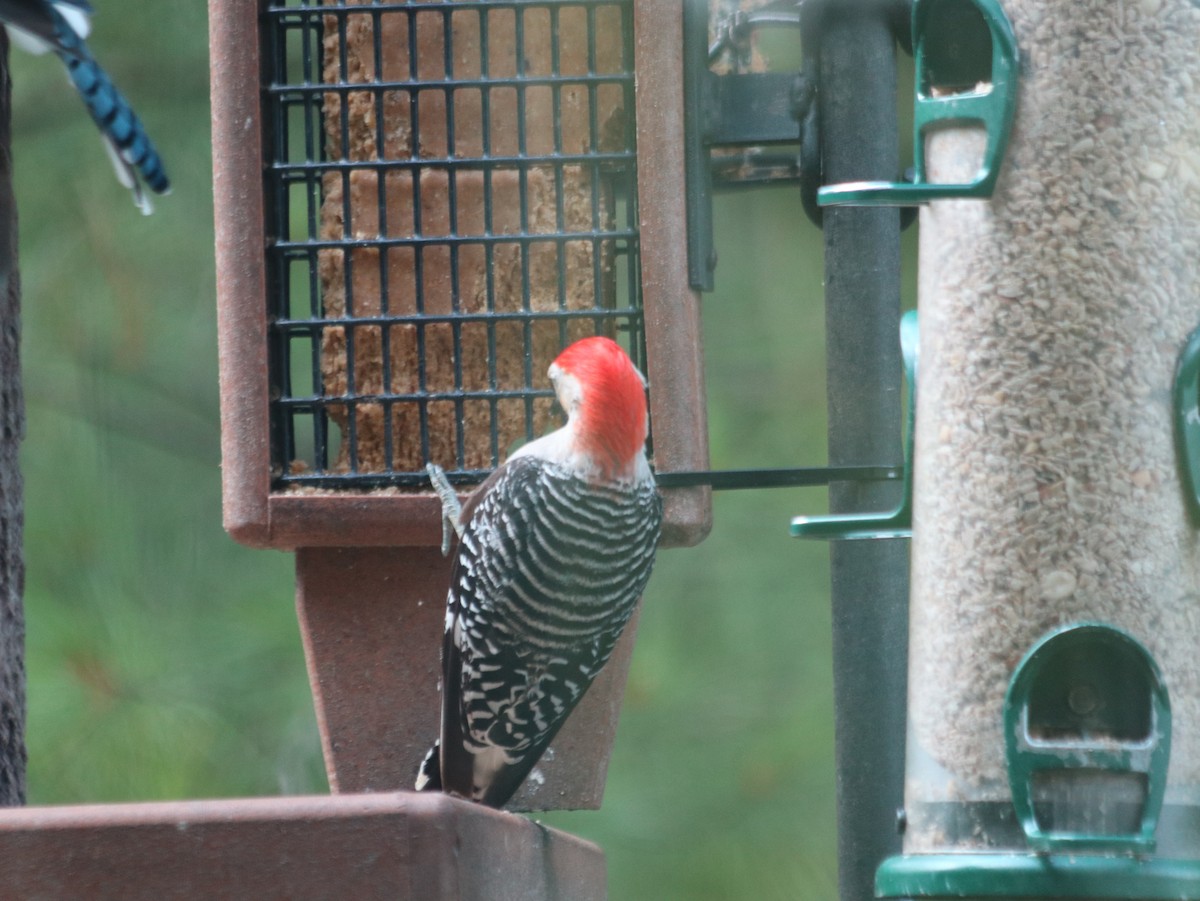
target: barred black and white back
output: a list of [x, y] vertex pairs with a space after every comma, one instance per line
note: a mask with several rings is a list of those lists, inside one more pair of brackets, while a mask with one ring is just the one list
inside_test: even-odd
[[515, 792], [608, 659], [650, 577], [662, 520], [662, 502], [647, 468], [632, 482], [605, 483], [580, 477], [569, 466], [534, 455], [512, 457], [476, 494], [477, 506], [465, 510], [466, 525], [454, 568], [448, 602], [444, 650], [442, 746], [427, 757], [420, 787], [442, 789], [491, 806], [501, 807]]

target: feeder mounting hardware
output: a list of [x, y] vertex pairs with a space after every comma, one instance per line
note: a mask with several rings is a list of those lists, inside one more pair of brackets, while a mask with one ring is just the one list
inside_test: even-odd
[[[691, 0], [683, 5], [683, 75], [685, 122], [684, 145], [689, 283], [694, 290], [711, 291], [717, 258], [713, 234], [713, 192], [769, 186], [800, 186], [800, 199], [808, 217], [819, 226], [822, 216], [817, 199], [822, 177], [818, 123], [819, 46], [823, 20], [855, 5], [844, 0], [777, 0], [751, 10], [733, 10], [710, 23], [708, 3]], [[715, 489], [765, 488], [827, 485], [838, 482], [910, 481], [907, 466], [860, 465], [850, 466], [656, 473], [661, 488], [707, 485]], [[799, 71], [751, 71], [755, 35], [768, 28], [796, 31], [802, 61]], [[908, 499], [898, 515], [867, 516], [855, 536], [842, 535], [846, 528], [814, 519], [812, 537], [902, 537], [907, 534]], [[912, 0], [862, 0], [886, 7], [891, 30], [899, 44], [908, 51]], [[916, 219], [914, 209], [902, 211], [902, 226]]]
[[[685, 147], [690, 284], [697, 290], [712, 291], [717, 257], [713, 239], [712, 198], [714, 191], [790, 184], [799, 186], [804, 210], [814, 225], [822, 224], [818, 196], [822, 174], [818, 125], [818, 68], [821, 21], [827, 8], [845, 5], [845, 0], [779, 0], [753, 10], [736, 10], [717, 19], [711, 38], [707, 3], [684, 3], [684, 41]], [[799, 32], [803, 63], [797, 72], [747, 71], [751, 64], [751, 44], [754, 33], [767, 28], [788, 28]], [[882, 0], [895, 11], [892, 19], [897, 40], [907, 51], [911, 45], [908, 28], [912, 0]], [[710, 67], [725, 59], [731, 70], [719, 74]], [[906, 227], [916, 214], [906, 211], [901, 220]]]
[[800, 538], [849, 540], [863, 539], [912, 538], [913, 474], [919, 338], [917, 312], [909, 311], [901, 317], [900, 340], [908, 391], [905, 461], [902, 469], [903, 489], [899, 505], [891, 512], [871, 513], [843, 513], [820, 516], [796, 516], [791, 523], [791, 536]]

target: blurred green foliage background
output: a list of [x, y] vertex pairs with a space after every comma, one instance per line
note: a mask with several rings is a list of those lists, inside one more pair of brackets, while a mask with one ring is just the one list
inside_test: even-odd
[[[294, 611], [292, 557], [238, 547], [221, 529], [206, 10], [201, 0], [99, 0], [92, 48], [133, 102], [161, 149], [176, 188], [149, 219], [139, 215], [114, 177], [95, 130], [55, 59], [13, 55], [15, 152], [20, 218], [28, 433], [25, 442], [30, 802], [40, 804], [327, 792]], [[790, 515], [824, 510], [823, 490], [728, 492], [717, 495], [714, 533], [699, 549], [664, 551], [648, 593], [603, 811], [550, 814], [545, 821], [599, 842], [607, 851], [613, 899], [832, 899], [836, 885], [827, 547], [788, 539]], [[716, 467], [820, 465], [825, 457], [820, 233], [803, 218], [796, 195], [787, 190], [721, 197], [717, 203], [718, 286], [704, 301], [712, 458]]]

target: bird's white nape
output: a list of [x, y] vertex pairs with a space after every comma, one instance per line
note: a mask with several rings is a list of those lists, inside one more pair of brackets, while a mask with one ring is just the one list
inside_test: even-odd
[[583, 401], [583, 390], [579, 380], [576, 376], [566, 372], [556, 363], [552, 363], [548, 370], [548, 374], [555, 391], [556, 397], [563, 410], [569, 418], [577, 412]]

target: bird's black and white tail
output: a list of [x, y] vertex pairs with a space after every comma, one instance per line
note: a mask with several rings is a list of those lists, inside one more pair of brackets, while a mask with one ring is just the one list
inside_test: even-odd
[[414, 787], [416, 791], [442, 791], [442, 786], [440, 759], [440, 741], [435, 741], [421, 764]]

